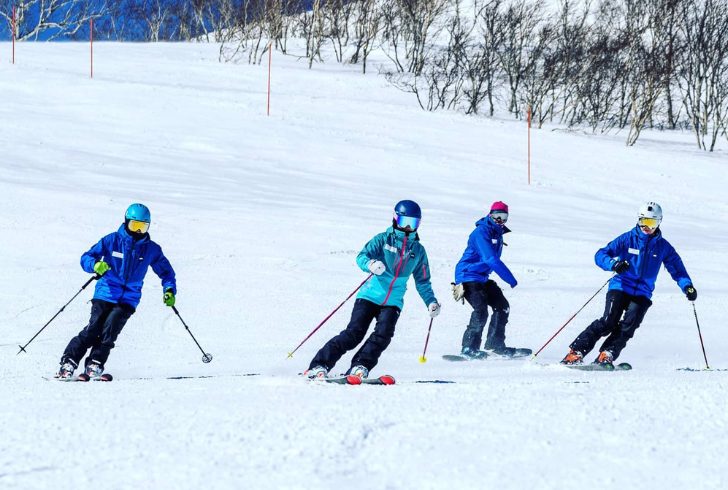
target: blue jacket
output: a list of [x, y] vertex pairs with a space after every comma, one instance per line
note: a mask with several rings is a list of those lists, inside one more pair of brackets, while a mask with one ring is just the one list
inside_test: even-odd
[[495, 272], [498, 276], [512, 287], [517, 286], [517, 281], [509, 269], [500, 259], [503, 247], [503, 234], [510, 231], [507, 227], [498, 225], [491, 217], [485, 217], [476, 222], [476, 227], [469, 237], [467, 245], [462, 257], [455, 268], [455, 283], [473, 282], [486, 283], [491, 272]]
[[150, 239], [148, 235], [138, 241], [134, 241], [123, 223], [118, 231], [105, 236], [82, 256], [80, 261], [82, 269], [89, 273], [94, 273], [94, 268], [95, 263], [102, 260], [109, 264], [110, 268], [96, 283], [94, 298], [113, 303], [124, 303], [136, 308], [140, 300], [143, 281], [149, 266], [161, 279], [164, 290], [171, 289], [176, 294], [175, 273], [171, 265], [163, 253], [161, 247]]
[[407, 288], [407, 281], [410, 275], [414, 277], [417, 291], [427, 306], [437, 301], [431, 286], [431, 277], [429, 263], [425, 249], [420, 243], [416, 232], [408, 235], [391, 227], [386, 231], [375, 236], [367, 243], [357, 257], [357, 263], [362, 270], [369, 272], [368, 265], [371, 260], [379, 260], [387, 266], [384, 273], [378, 276], [374, 275], [367, 281], [356, 297], [365, 299], [379, 305], [388, 306], [395, 306], [402, 310], [404, 294]]
[[595, 257], [595, 263], [604, 270], [609, 271], [616, 260], [627, 260], [630, 265], [626, 272], [614, 276], [610, 282], [609, 289], [623, 291], [631, 295], [640, 296], [651, 298], [657, 276], [663, 263], [671, 276], [682, 290], [692, 282], [679, 255], [667, 240], [663, 238], [659, 228], [653, 235], [648, 235], [641, 231], [637, 226], [631, 230], [621, 235], [596, 252]]

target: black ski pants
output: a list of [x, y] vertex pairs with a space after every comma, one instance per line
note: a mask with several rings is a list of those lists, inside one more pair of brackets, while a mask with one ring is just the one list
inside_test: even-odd
[[606, 303], [603, 316], [590, 324], [571, 344], [570, 348], [585, 355], [592, 350], [600, 338], [607, 336], [600, 348], [600, 352], [606, 350], [611, 352], [614, 359], [618, 357], [643, 320], [647, 311], [652, 304], [651, 300], [644, 296], [634, 296], [619, 290], [609, 290], [606, 296]]
[[116, 304], [93, 298], [89, 324], [70, 341], [63, 354], [62, 361], [69, 359], [78, 364], [90, 347], [91, 351], [85, 362], [87, 366], [92, 360], [103, 367], [109, 356], [111, 350], [115, 345], [116, 339], [130, 317], [136, 311], [132, 306], [125, 304]]
[[354, 356], [351, 362], [351, 367], [361, 365], [370, 370], [375, 367], [380, 356], [390, 343], [395, 331], [395, 326], [400, 314], [400, 309], [395, 306], [381, 306], [367, 300], [359, 298], [355, 302], [350, 321], [346, 328], [326, 343], [318, 352], [310, 363], [309, 369], [319, 365], [331, 370], [341, 357], [347, 352], [355, 348], [364, 338], [372, 321], [376, 318], [376, 324], [373, 332]]
[[509, 304], [499, 286], [492, 279], [484, 283], [476, 282], [463, 282], [465, 300], [474, 308], [468, 325], [463, 336], [462, 343], [462, 349], [468, 348], [479, 351], [485, 324], [488, 319], [488, 307], [493, 308], [493, 314], [490, 322], [484, 347], [486, 349], [499, 349], [505, 347], [505, 327], [508, 321], [509, 313]]

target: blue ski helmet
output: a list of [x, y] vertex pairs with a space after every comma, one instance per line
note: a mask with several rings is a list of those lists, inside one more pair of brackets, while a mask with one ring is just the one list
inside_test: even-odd
[[395, 214], [398, 216], [404, 216], [416, 218], [421, 219], [422, 215], [421, 210], [419, 206], [416, 202], [409, 200], [404, 200], [397, 203], [394, 209]]
[[127, 220], [131, 220], [144, 222], [149, 223], [151, 222], [151, 217], [149, 209], [145, 205], [138, 203], [134, 203], [129, 206], [126, 211], [125, 218]]
[[408, 230], [413, 231], [418, 228], [421, 218], [421, 210], [418, 204], [410, 200], [404, 200], [397, 203], [394, 209], [394, 217], [393, 215], [394, 226], [404, 231]]

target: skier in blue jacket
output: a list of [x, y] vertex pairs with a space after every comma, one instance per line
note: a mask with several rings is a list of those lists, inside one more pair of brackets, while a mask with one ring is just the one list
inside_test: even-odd
[[405, 199], [395, 205], [392, 226], [369, 241], [358, 255], [356, 261], [361, 270], [374, 274], [358, 293], [349, 323], [346, 329], [328, 341], [317, 353], [304, 374], [311, 379], [324, 378], [342, 356], [362, 342], [372, 321], [376, 319], [374, 331], [353, 357], [350, 369], [346, 372], [366, 379], [370, 370], [375, 367], [381, 354], [388, 346], [394, 334], [395, 326], [401, 312], [407, 282], [410, 275], [414, 278], [417, 291], [427, 307], [432, 319], [440, 313], [440, 306], [432, 290], [430, 268], [425, 248], [421, 245], [417, 232], [421, 219], [421, 211], [418, 203]]
[[143, 281], [149, 267], [161, 278], [164, 291], [163, 302], [170, 307], [175, 304], [176, 284], [174, 271], [159, 245], [152, 241], [148, 233], [151, 219], [149, 209], [142, 204], [132, 204], [127, 209], [124, 222], [117, 231], [104, 237], [81, 257], [81, 266], [85, 272], [99, 275], [95, 289], [89, 323], [79, 334], [70, 341], [63, 354], [57, 378], [70, 378], [87, 351], [91, 350], [85, 361], [85, 373], [91, 377], [100, 376], [118, 335], [140, 302]]
[[607, 271], [616, 272], [609, 284], [603, 316], [590, 324], [570, 345], [570, 351], [561, 362], [565, 364], [582, 364], [584, 356], [590, 352], [601, 337], [607, 336], [594, 363], [609, 365], [618, 357], [643, 320], [647, 311], [652, 304], [651, 299], [657, 276], [663, 264], [689, 301], [695, 301], [697, 293], [679, 255], [668, 241], [664, 238], [659, 228], [663, 215], [660, 205], [654, 202], [647, 202], [639, 209], [637, 225], [631, 230], [621, 235], [596, 252], [595, 257], [596, 265]]
[[[453, 287], [453, 296], [456, 301], [466, 300], [473, 308], [470, 321], [463, 335], [461, 355], [471, 359], [483, 359], [490, 353], [508, 357], [530, 355], [531, 349], [507, 347], [505, 343], [505, 329], [509, 315], [509, 304], [499, 286], [488, 277], [493, 271], [512, 288], [517, 287], [517, 281], [509, 269], [501, 259], [503, 245], [503, 235], [511, 231], [504, 225], [508, 219], [508, 205], [498, 200], [492, 204], [489, 214], [476, 222], [476, 227], [470, 235], [462, 257], [456, 266]], [[493, 312], [484, 346], [484, 350], [480, 350], [483, 330], [488, 318], [488, 307], [492, 308]]]

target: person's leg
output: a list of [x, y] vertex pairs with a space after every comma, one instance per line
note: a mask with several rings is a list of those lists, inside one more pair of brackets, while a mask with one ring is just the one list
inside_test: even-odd
[[600, 351], [610, 351], [613, 360], [617, 359], [629, 340], [632, 338], [636, 330], [641, 324], [647, 311], [652, 304], [651, 300], [643, 296], [632, 297], [625, 311], [624, 317], [617, 327], [604, 342], [600, 348]]
[[376, 365], [380, 356], [390, 343], [395, 331], [395, 327], [400, 314], [400, 309], [392, 306], [382, 307], [377, 316], [377, 321], [373, 332], [352, 359], [351, 366], [363, 366], [368, 370], [373, 369]]
[[495, 281], [490, 280], [485, 284], [486, 296], [488, 305], [494, 310], [491, 319], [488, 330], [484, 349], [491, 350], [499, 350], [505, 348], [505, 329], [509, 316], [509, 304], [502, 291]]
[[365, 299], [357, 299], [353, 308], [350, 321], [347, 327], [336, 336], [332, 338], [319, 350], [310, 363], [309, 370], [320, 365], [329, 371], [344, 354], [358, 345], [364, 338], [371, 322], [375, 318], [381, 307]]
[[94, 343], [90, 353], [86, 360], [86, 367], [91, 363], [99, 364], [103, 368], [108, 359], [111, 349], [114, 348], [116, 339], [135, 310], [132, 306], [125, 304], [116, 304], [111, 310], [107, 316], [100, 335]]
[[76, 367], [88, 350], [102, 333], [104, 323], [115, 305], [105, 301], [94, 299], [92, 305], [90, 319], [88, 324], [78, 335], [71, 339], [69, 343], [65, 349], [61, 359], [61, 364], [67, 361], [71, 361]]
[[622, 314], [629, 303], [630, 296], [623, 292], [618, 290], [611, 290], [607, 292], [604, 313], [602, 317], [593, 322], [582, 332], [575, 339], [570, 346], [571, 349], [579, 353], [583, 356], [592, 350], [599, 339], [613, 331], [617, 327]]
[[473, 307], [473, 311], [471, 315], [470, 321], [464, 333], [462, 341], [462, 350], [467, 350], [478, 351], [480, 348], [483, 330], [488, 318], [488, 301], [485, 283], [467, 282], [463, 283], [464, 291], [464, 297], [469, 304]]

